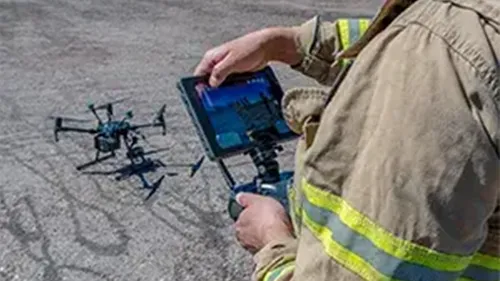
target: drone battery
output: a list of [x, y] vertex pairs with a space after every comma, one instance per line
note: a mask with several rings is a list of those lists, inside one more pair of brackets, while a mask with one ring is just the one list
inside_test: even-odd
[[96, 149], [102, 152], [111, 152], [120, 149], [120, 139], [112, 136], [97, 135], [94, 140], [94, 145]]

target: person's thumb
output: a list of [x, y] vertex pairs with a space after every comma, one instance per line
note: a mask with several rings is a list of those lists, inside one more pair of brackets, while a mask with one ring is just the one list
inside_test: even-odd
[[258, 200], [260, 196], [252, 193], [241, 192], [237, 194], [235, 200], [243, 207], [247, 207], [257, 200]]
[[216, 87], [223, 83], [227, 76], [231, 74], [235, 65], [234, 58], [233, 60], [230, 54], [225, 57], [225, 58], [215, 65], [212, 71], [210, 76], [209, 81], [210, 86], [215, 87]]

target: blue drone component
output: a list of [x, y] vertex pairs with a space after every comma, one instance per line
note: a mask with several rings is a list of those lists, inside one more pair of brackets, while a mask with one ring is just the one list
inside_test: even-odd
[[129, 128], [129, 124], [127, 122], [117, 121], [111, 121], [97, 126], [97, 130], [101, 132], [104, 136], [109, 137], [113, 136], [115, 132], [119, 131], [120, 130], [126, 130]]

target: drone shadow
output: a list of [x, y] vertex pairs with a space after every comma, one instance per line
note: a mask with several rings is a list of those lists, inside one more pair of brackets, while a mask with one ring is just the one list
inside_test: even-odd
[[[161, 168], [166, 168], [167, 166], [161, 160], [155, 159], [147, 159], [140, 163], [129, 164], [119, 168], [113, 170], [103, 171], [96, 170], [92, 171], [85, 171], [81, 174], [94, 175], [101, 175], [106, 176], [115, 175], [115, 180], [120, 181], [131, 177], [132, 176], [136, 176], [157, 172]], [[167, 172], [166, 175], [171, 176], [176, 176], [179, 174], [176, 172]]]
[[[169, 149], [157, 149], [143, 153], [144, 158], [139, 162], [131, 163], [112, 170], [102, 170], [82, 171], [81, 174], [92, 175], [97, 175], [108, 176], [115, 175], [115, 181], [121, 181], [134, 176], [142, 177], [143, 175], [157, 172], [161, 169], [176, 168], [186, 168], [191, 170], [191, 174], [190, 177], [192, 177], [199, 167], [203, 159], [199, 159], [197, 163], [187, 164], [180, 164], [176, 163], [172, 164], [166, 164], [159, 159], [153, 159], [145, 156], [165, 151]], [[97, 161], [91, 161], [88, 165], [84, 164], [85, 167], [102, 162], [113, 157], [112, 155], [103, 157]], [[163, 174], [170, 177], [179, 176], [178, 172], [167, 172]], [[189, 172], [185, 173], [189, 175]]]

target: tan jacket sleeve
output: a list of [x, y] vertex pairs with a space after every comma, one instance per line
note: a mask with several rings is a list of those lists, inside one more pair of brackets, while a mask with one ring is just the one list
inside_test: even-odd
[[267, 245], [254, 256], [254, 260], [256, 267], [252, 276], [252, 280], [259, 281], [285, 281], [290, 279], [293, 273], [295, 266], [295, 260], [297, 249], [297, 240], [292, 238], [284, 240], [273, 241]]
[[[301, 25], [296, 40], [299, 52], [303, 58], [300, 64], [291, 66], [296, 70], [308, 76], [325, 85], [331, 85], [341, 70], [340, 64], [336, 62], [336, 54], [341, 50], [346, 48], [362, 34], [363, 29], [361, 25], [368, 25], [368, 19], [340, 19], [334, 22], [321, 22], [319, 15]], [[287, 91], [283, 99], [283, 111], [289, 127], [295, 132], [303, 135], [305, 145], [309, 146], [312, 141], [319, 118], [329, 97], [329, 92], [323, 89], [310, 87], [306, 88], [297, 87]], [[265, 281], [283, 281], [288, 280], [292, 277], [295, 266], [295, 257], [297, 249], [295, 238], [283, 241], [274, 241], [262, 249], [254, 258], [256, 265], [252, 280]], [[342, 37], [339, 33], [340, 29], [344, 31]]]
[[340, 51], [341, 47], [337, 25], [337, 22], [322, 21], [320, 17], [317, 16], [299, 26], [299, 32], [296, 38], [296, 43], [299, 53], [303, 58], [299, 64], [291, 66], [293, 69], [298, 71], [305, 75], [314, 79], [319, 83], [325, 85], [331, 85], [340, 69], [339, 63], [335, 62], [335, 55]]
[[[305, 158], [303, 193], [304, 197], [304, 228], [312, 238], [306, 240], [302, 234], [297, 260], [301, 261], [299, 269], [294, 271], [293, 280], [330, 280], [332, 274], [338, 280], [460, 280], [498, 280], [498, 249], [498, 222], [492, 215], [498, 211], [499, 178], [500, 162], [484, 117], [490, 115], [491, 123], [500, 124], [495, 98], [498, 92], [498, 77], [495, 71], [477, 71], [476, 67], [498, 67], [493, 59], [483, 63], [473, 51], [486, 49], [486, 45], [473, 49], [480, 40], [474, 40], [470, 34], [485, 34], [475, 29], [464, 37], [460, 33], [462, 26], [445, 33], [447, 41], [419, 23], [403, 27], [395, 25], [379, 35], [360, 54], [334, 99], [324, 110], [316, 137]], [[446, 6], [439, 11], [455, 19], [459, 17]], [[470, 40], [454, 48], [448, 44], [457, 43], [457, 38]], [[478, 73], [484, 73], [491, 76], [478, 77]]]

